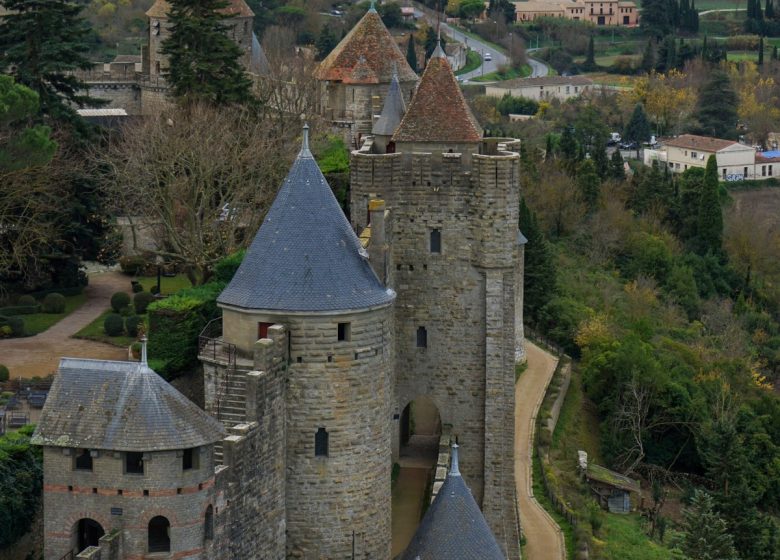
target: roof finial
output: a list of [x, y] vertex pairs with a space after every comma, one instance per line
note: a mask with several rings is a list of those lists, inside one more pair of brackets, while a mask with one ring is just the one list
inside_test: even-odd
[[376, 13], [377, 11], [375, 7], [375, 0], [371, 0], [370, 5], [370, 7], [368, 11], [371, 12]]
[[449, 476], [461, 476], [459, 469], [458, 454], [458, 450], [459, 446], [454, 441], [451, 446], [451, 465], [449, 473]]
[[307, 157], [311, 158], [312, 156], [311, 152], [309, 148], [309, 126], [306, 122], [303, 127], [303, 137], [301, 150], [298, 157]]
[[146, 334], [143, 334], [140, 340], [141, 342], [141, 364], [148, 367], [147, 346], [147, 338]]
[[441, 37], [441, 28], [439, 27], [437, 35], [437, 44], [435, 49], [431, 55], [431, 58], [446, 58], [445, 52], [442, 46]]

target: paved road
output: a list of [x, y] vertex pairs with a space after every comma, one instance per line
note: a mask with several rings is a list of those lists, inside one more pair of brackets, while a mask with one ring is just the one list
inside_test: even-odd
[[64, 356], [73, 357], [120, 360], [127, 359], [127, 350], [99, 342], [69, 338], [90, 323], [110, 306], [110, 298], [116, 291], [129, 291], [130, 285], [129, 278], [116, 271], [90, 275], [90, 284], [86, 289], [87, 301], [82, 306], [47, 330], [32, 337], [6, 339], [0, 340], [0, 362], [8, 367], [13, 377], [30, 378], [34, 376], [44, 376], [56, 371], [60, 358]]
[[554, 372], [557, 362], [555, 357], [526, 340], [526, 349], [528, 366], [516, 385], [515, 438], [515, 472], [519, 510], [523, 532], [526, 538], [526, 545], [524, 549], [524, 558], [528, 560], [565, 560], [565, 547], [563, 537], [559, 527], [533, 497], [532, 486], [532, 447], [535, 418], [542, 401], [547, 386]]
[[734, 9], [716, 9], [704, 11], [699, 12], [699, 16], [705, 15], [713, 13], [724, 12], [732, 12], [747, 11], [747, 9], [745, 8], [738, 8]]

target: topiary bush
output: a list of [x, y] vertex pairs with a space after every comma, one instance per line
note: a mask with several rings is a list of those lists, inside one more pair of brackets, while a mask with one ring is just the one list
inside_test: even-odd
[[118, 314], [112, 313], [107, 316], [104, 321], [104, 332], [109, 336], [119, 336], [124, 334], [124, 320], [122, 316]]
[[10, 376], [10, 374], [9, 370], [5, 365], [1, 364], [0, 365], [0, 382], [4, 382], [9, 380]]
[[2, 322], [11, 329], [11, 335], [16, 337], [20, 337], [25, 335], [25, 326], [24, 321], [21, 317], [17, 316], [13, 316], [9, 317], [6, 317]]
[[54, 293], [47, 294], [43, 301], [42, 307], [44, 312], [54, 314], [65, 312], [66, 302], [65, 296], [59, 293], [53, 292]]
[[155, 299], [154, 295], [149, 292], [140, 292], [135, 295], [133, 300], [135, 311], [137, 314], [141, 315], [146, 313], [148, 307]]
[[116, 313], [120, 313], [123, 308], [127, 307], [130, 303], [130, 297], [127, 293], [123, 292], [117, 292], [112, 295], [111, 300], [111, 306]]
[[144, 287], [141, 283], [137, 281], [133, 281], [132, 283], [131, 281], [131, 288], [133, 293], [136, 294], [144, 291]]
[[136, 337], [139, 331], [139, 327], [143, 324], [143, 319], [136, 315], [132, 315], [125, 318], [125, 329], [128, 335], [132, 337]]
[[29, 295], [23, 295], [18, 298], [16, 306], [37, 306], [37, 300], [33, 296]]

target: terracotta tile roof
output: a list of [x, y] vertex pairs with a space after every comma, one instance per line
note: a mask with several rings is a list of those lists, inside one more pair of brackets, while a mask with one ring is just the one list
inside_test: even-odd
[[369, 10], [327, 57], [322, 61], [315, 72], [315, 77], [320, 80], [339, 81], [346, 81], [359, 61], [361, 56], [365, 57], [366, 63], [372, 70], [380, 83], [389, 83], [393, 74], [393, 65], [397, 66], [398, 75], [401, 82], [414, 82], [419, 78], [408, 64], [404, 55], [387, 29], [376, 11]]
[[342, 79], [343, 83], [350, 84], [375, 84], [379, 83], [377, 76], [373, 69], [369, 66], [365, 57], [361, 55], [357, 63], [349, 74]]
[[671, 139], [665, 140], [664, 145], [687, 149], [700, 150], [708, 152], [716, 152], [722, 150], [738, 143], [735, 141], [696, 135], [685, 134]]
[[[246, 17], [254, 17], [254, 13], [249, 7], [244, 0], [228, 0], [229, 5], [220, 12], [231, 16]], [[167, 0], [156, 0], [150, 9], [146, 13], [147, 17], [166, 18], [171, 6]]]
[[479, 142], [483, 135], [482, 129], [469, 108], [446, 58], [439, 48], [440, 56], [432, 56], [424, 72], [418, 87], [412, 98], [410, 105], [392, 139], [395, 142]]

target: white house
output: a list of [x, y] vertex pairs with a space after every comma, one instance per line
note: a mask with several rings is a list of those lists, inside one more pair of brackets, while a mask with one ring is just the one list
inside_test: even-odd
[[538, 101], [542, 100], [557, 99], [563, 101], [580, 95], [593, 88], [595, 84], [590, 80], [582, 76], [548, 76], [550, 77], [523, 78], [504, 81], [486, 85], [485, 92], [486, 96], [502, 97], [508, 93], [512, 96], [533, 99]]

